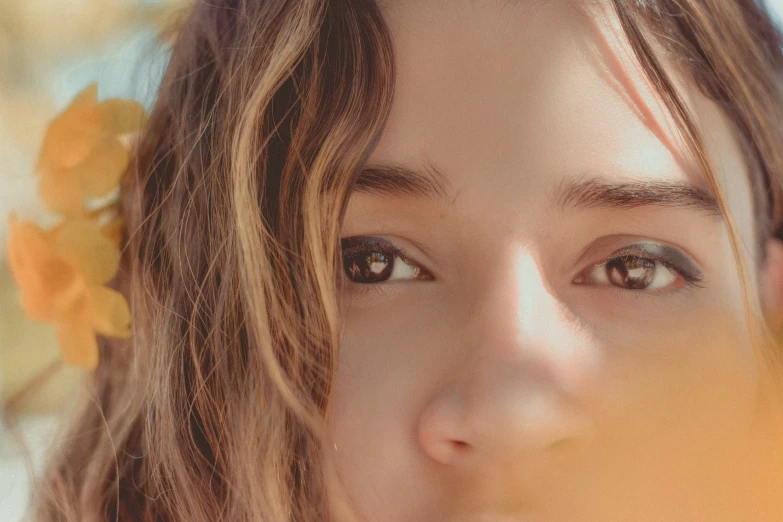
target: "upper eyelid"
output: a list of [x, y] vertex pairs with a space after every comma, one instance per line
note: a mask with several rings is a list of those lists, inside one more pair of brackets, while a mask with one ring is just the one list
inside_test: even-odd
[[[363, 248], [368, 249], [376, 248], [395, 249], [395, 255], [400, 257], [403, 261], [420, 269], [435, 277], [434, 272], [424, 263], [416, 260], [417, 255], [412, 255], [408, 249], [395, 243], [395, 241], [382, 236], [364, 235], [354, 235], [341, 239], [342, 251], [350, 250], [359, 251]], [[416, 249], [421, 250], [418, 245]], [[425, 253], [422, 257], [426, 257]]]
[[597, 238], [586, 245], [580, 250], [571, 266], [572, 271], [583, 268], [592, 262], [596, 264], [600, 261], [612, 259], [612, 256], [616, 256], [625, 250], [632, 248], [637, 245], [657, 246], [672, 249], [677, 252], [701, 271], [704, 262], [697, 253], [688, 248], [684, 245], [661, 238], [637, 234], [615, 233]]
[[670, 246], [654, 242], [649, 241], [645, 242], [640, 242], [615, 250], [609, 257], [602, 261], [602, 263], [628, 255], [635, 255], [642, 258], [645, 255], [649, 255], [649, 259], [653, 260], [674, 262], [676, 265], [686, 269], [693, 276], [699, 278], [703, 277], [703, 272], [689, 257], [678, 249]]
[[[576, 263], [584, 267], [586, 265], [596, 265], [622, 257], [632, 255], [653, 259], [671, 257], [680, 258], [693, 266], [700, 271], [690, 255], [683, 252], [681, 248], [668, 245], [667, 243], [654, 240], [650, 240], [640, 239], [626, 244], [618, 248], [615, 248], [608, 253], [600, 255], [583, 253], [578, 257]], [[672, 257], [665, 254], [674, 254]], [[593, 248], [589, 248], [585, 250], [590, 250]]]

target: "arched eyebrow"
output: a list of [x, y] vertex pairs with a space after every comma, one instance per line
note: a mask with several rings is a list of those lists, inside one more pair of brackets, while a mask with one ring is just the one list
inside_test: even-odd
[[600, 179], [567, 179], [562, 182], [555, 191], [554, 198], [562, 209], [599, 208], [625, 210], [648, 206], [662, 206], [701, 210], [717, 217], [721, 216], [717, 202], [710, 193], [686, 181], [668, 180], [640, 180], [617, 182], [611, 182]]
[[401, 164], [381, 164], [364, 167], [357, 178], [353, 191], [381, 197], [427, 199], [445, 200], [449, 198], [451, 190], [449, 181], [440, 171], [428, 162], [421, 170]]

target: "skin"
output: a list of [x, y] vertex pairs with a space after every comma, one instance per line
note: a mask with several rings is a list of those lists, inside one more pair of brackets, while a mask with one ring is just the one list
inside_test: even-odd
[[[429, 163], [442, 174], [448, 192], [444, 198], [394, 197], [357, 192], [351, 196], [341, 235], [382, 238], [405, 250], [410, 265], [395, 258], [395, 279], [372, 284], [343, 281], [343, 338], [330, 415], [334, 443], [327, 455], [328, 488], [335, 519], [380, 522], [470, 521], [761, 520], [773, 515], [752, 511], [762, 498], [758, 469], [758, 410], [761, 377], [742, 306], [741, 287], [724, 221], [702, 208], [653, 205], [625, 208], [559, 204], [558, 190], [574, 181], [686, 183], [706, 190], [706, 182], [688, 160], [670, 118], [635, 64], [612, 16], [591, 16], [571, 2], [497, 2], [398, 0], [380, 5], [394, 36], [398, 73], [391, 116], [367, 165], [403, 164], [418, 169]], [[755, 244], [748, 172], [729, 122], [712, 102], [700, 95], [685, 76], [670, 71], [705, 134], [707, 148], [744, 243]], [[654, 270], [662, 288], [629, 290], [612, 284], [600, 264], [619, 250], [645, 241], [673, 248], [702, 273], [698, 287], [659, 263]], [[769, 244], [774, 263], [760, 264], [748, 256], [754, 285], [766, 287], [765, 301], [775, 307], [780, 299], [780, 248]], [[432, 277], [417, 280], [411, 266]]]

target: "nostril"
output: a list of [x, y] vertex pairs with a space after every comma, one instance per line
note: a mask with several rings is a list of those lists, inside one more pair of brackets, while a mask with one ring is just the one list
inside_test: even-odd
[[575, 445], [575, 440], [572, 438], [562, 438], [551, 443], [547, 446], [547, 450], [554, 452], [563, 452], [568, 450]]
[[460, 461], [469, 452], [471, 445], [464, 441], [444, 438], [424, 439], [423, 448], [428, 456], [439, 463], [449, 465], [453, 465]]
[[464, 423], [464, 401], [459, 390], [451, 387], [446, 387], [430, 400], [422, 412], [417, 425], [417, 436], [420, 447], [428, 457], [442, 464], [453, 465], [465, 455], [471, 447]]
[[452, 440], [451, 442], [453, 446], [455, 451], [459, 452], [463, 452], [468, 450], [470, 448], [470, 444], [464, 441], [458, 440]]
[[454, 465], [463, 460], [470, 451], [472, 447], [469, 443], [463, 440], [442, 438], [433, 445], [429, 446], [428, 451], [429, 456], [442, 464]]

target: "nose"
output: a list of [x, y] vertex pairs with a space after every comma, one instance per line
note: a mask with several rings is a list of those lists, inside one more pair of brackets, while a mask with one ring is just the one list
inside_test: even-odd
[[532, 254], [521, 247], [507, 249], [500, 257], [496, 251], [492, 263], [483, 269], [480, 283], [470, 295], [469, 318], [465, 323], [455, 367], [460, 369], [436, 389], [424, 406], [418, 422], [419, 443], [424, 452], [437, 463], [461, 468], [468, 464], [498, 470], [512, 466], [525, 466], [532, 460], [554, 454], [588, 441], [592, 433], [592, 422], [579, 401], [595, 363], [595, 355], [581, 339], [579, 323], [555, 296]]

